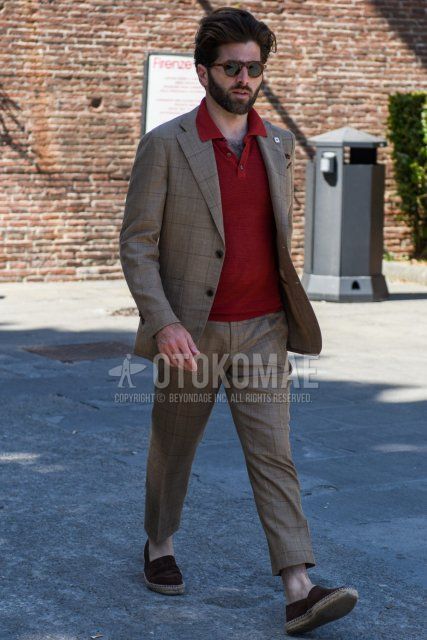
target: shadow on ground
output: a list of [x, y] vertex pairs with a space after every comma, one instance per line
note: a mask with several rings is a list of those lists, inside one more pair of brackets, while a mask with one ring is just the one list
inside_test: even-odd
[[[119, 389], [109, 370], [120, 365], [134, 337], [126, 332], [64, 333], [48, 329], [3, 335], [0, 362], [2, 421], [0, 468], [1, 476], [1, 597], [2, 640], [83, 640], [99, 633], [106, 640], [170, 639], [274, 639], [284, 637], [284, 597], [280, 579], [271, 575], [267, 545], [255, 508], [240, 446], [227, 403], [217, 402], [197, 453], [179, 532], [175, 535], [175, 552], [187, 584], [187, 594], [172, 598], [149, 592], [143, 584], [141, 554], [145, 540], [143, 525], [145, 464], [150, 425], [152, 365], [134, 356], [133, 361], [149, 365], [133, 377], [134, 389]], [[309, 522], [317, 565], [309, 570], [312, 582], [330, 586], [349, 584], [359, 589], [360, 602], [349, 616], [303, 637], [336, 640], [418, 639], [422, 623], [422, 553], [426, 546], [421, 527], [424, 513], [422, 474], [424, 453], [425, 402], [384, 402], [381, 398], [393, 396], [392, 385], [322, 380], [318, 389], [309, 389], [310, 401], [293, 403], [290, 439], [301, 484], [303, 507]], [[64, 363], [28, 352], [23, 347], [42, 344], [56, 345], [91, 341], [124, 343], [123, 356]], [[121, 392], [139, 393], [140, 402], [116, 402]]]

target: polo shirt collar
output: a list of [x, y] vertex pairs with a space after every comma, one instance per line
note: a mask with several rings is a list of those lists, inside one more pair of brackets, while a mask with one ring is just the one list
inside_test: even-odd
[[[199, 136], [202, 142], [215, 138], [226, 139], [213, 120], [207, 108], [206, 101], [206, 96], [201, 101], [197, 112], [196, 121]], [[259, 135], [266, 137], [267, 135], [265, 126], [261, 118], [255, 109], [252, 107], [248, 113], [248, 129], [245, 137]]]

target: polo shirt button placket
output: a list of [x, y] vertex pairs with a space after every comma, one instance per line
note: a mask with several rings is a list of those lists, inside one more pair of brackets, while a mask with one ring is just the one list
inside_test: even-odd
[[244, 141], [245, 145], [242, 156], [241, 156], [239, 164], [239, 177], [245, 177], [245, 163], [247, 159], [249, 152], [249, 140], [245, 139]]

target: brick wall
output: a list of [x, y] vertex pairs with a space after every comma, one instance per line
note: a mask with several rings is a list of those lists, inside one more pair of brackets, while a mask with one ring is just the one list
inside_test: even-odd
[[[0, 161], [0, 281], [64, 280], [123, 277], [118, 256], [118, 237], [129, 175], [139, 136], [143, 63], [147, 50], [191, 51], [197, 23], [207, 9], [227, 4], [247, 8], [276, 32], [279, 50], [270, 57], [265, 94], [260, 93], [256, 106], [261, 115], [294, 131], [298, 138], [295, 207], [294, 259], [298, 267], [303, 263], [303, 226], [305, 165], [310, 152], [306, 138], [347, 124], [384, 137], [388, 93], [427, 88], [425, 1], [357, 0], [288, 0], [233, 3], [190, 0], [159, 1], [149, 0], [86, 0], [0, 0], [0, 22], [2, 27], [0, 109], [1, 156]], [[385, 236], [386, 248], [397, 256], [407, 253], [411, 246], [407, 228], [395, 218], [399, 212], [395, 198], [389, 147], [379, 151], [379, 161], [387, 163], [387, 185]]]

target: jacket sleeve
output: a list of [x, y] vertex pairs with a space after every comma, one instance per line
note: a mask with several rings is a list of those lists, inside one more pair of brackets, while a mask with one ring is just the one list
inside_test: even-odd
[[140, 138], [131, 172], [125, 204], [123, 221], [120, 233], [120, 259], [126, 281], [148, 332], [152, 336], [166, 325], [180, 321], [172, 309], [165, 295], [160, 275], [158, 239], [160, 235], [167, 190], [167, 179], [168, 171], [166, 154], [163, 140], [149, 132]]
[[295, 155], [296, 137], [293, 132], [289, 131], [291, 135], [292, 141], [292, 147], [290, 163], [289, 169], [290, 173], [290, 192], [291, 190], [290, 206], [288, 212], [288, 220], [287, 241], [288, 251], [291, 256], [291, 250], [293, 230], [293, 215], [294, 193], [294, 181], [295, 159]]

